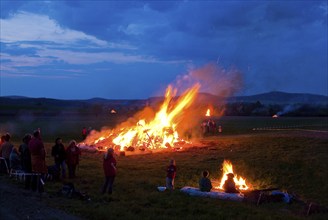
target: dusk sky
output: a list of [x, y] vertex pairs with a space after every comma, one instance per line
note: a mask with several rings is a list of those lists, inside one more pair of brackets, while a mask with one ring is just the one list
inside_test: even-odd
[[[232, 67], [239, 70], [243, 79], [243, 88], [235, 95], [250, 95], [273, 91], [278, 91], [327, 95], [328, 91], [327, 54], [327, 1], [246, 1], [85, 1], [29, 1], [1, 0], [0, 42], [1, 48], [1, 67], [0, 96], [14, 95], [32, 97], [42, 97], [62, 99], [86, 99], [97, 97], [112, 99], [142, 99], [157, 95], [163, 94], [167, 85], [188, 72], [198, 69], [209, 63], [213, 63], [228, 71]], [[216, 87], [220, 87], [219, 80]]]

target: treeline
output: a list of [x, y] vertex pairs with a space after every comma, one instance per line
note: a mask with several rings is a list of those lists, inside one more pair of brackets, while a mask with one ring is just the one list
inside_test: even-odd
[[[27, 116], [36, 117], [71, 117], [90, 116], [94, 117], [111, 116], [115, 117], [117, 115], [128, 117], [132, 116], [137, 112], [149, 106], [155, 109], [161, 105], [160, 101], [154, 101], [151, 103], [144, 101], [123, 101], [101, 102], [69, 101], [65, 101], [46, 99], [36, 99], [14, 100], [8, 99], [6, 100], [0, 99], [0, 116], [17, 117], [23, 117]], [[307, 104], [303, 103], [295, 104], [263, 104], [259, 101], [254, 102], [229, 102], [224, 105], [226, 106], [218, 106], [216, 110], [221, 113], [224, 108], [224, 115], [229, 116], [274, 116], [272, 115], [285, 116], [328, 116], [328, 104]], [[197, 106], [200, 107], [203, 105], [204, 109], [207, 107], [203, 104]]]
[[306, 117], [313, 116], [328, 116], [328, 105], [318, 104], [289, 104], [291, 105], [285, 104], [273, 104], [263, 105], [259, 101], [252, 103], [228, 103], [225, 107], [225, 111], [224, 115], [229, 116], [271, 116], [275, 115], [280, 116], [302, 116]]
[[119, 115], [125, 115], [132, 116], [136, 112], [143, 108], [140, 106], [123, 106], [119, 105], [115, 106], [103, 104], [91, 103], [84, 103], [78, 106], [49, 106], [39, 103], [35, 105], [29, 105], [25, 106], [21, 105], [0, 105], [0, 116], [5, 117], [66, 117], [72, 117], [77, 116], [75, 117], [86, 116], [93, 116], [98, 117], [112, 115], [112, 116]]

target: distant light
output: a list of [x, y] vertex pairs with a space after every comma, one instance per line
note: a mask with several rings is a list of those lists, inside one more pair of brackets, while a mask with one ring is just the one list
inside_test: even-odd
[[211, 115], [210, 109], [207, 109], [207, 111], [205, 115], [206, 117], [210, 117]]

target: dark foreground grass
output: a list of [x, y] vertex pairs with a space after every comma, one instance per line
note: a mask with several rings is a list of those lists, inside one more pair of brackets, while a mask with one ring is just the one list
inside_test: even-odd
[[[184, 151], [117, 157], [118, 165], [118, 173], [113, 194], [109, 197], [100, 195], [100, 189], [103, 183], [102, 154], [94, 153], [83, 153], [80, 166], [77, 172], [78, 178], [72, 181], [77, 189], [88, 193], [91, 198], [89, 202], [61, 197], [55, 195], [62, 186], [62, 182], [47, 182], [46, 187], [47, 192], [50, 197], [45, 200], [50, 206], [57, 207], [87, 219], [205, 219], [297, 219], [304, 218], [304, 211], [302, 206], [295, 204], [271, 203], [258, 206], [250, 204], [206, 198], [193, 197], [180, 193], [178, 189], [184, 186], [197, 186], [201, 171], [205, 169], [209, 170], [211, 179], [215, 180], [221, 177], [221, 165], [224, 159], [232, 161], [236, 173], [244, 177], [257, 189], [275, 187], [297, 194], [305, 201], [313, 201], [328, 207], [328, 187], [327, 183], [328, 155], [328, 138], [326, 132], [300, 131], [254, 131], [248, 130], [242, 135], [227, 135], [207, 137], [202, 140], [207, 147], [198, 148], [194, 147]], [[165, 185], [165, 169], [170, 158], [175, 158], [177, 165], [176, 189], [172, 192], [158, 192], [156, 187]], [[328, 219], [328, 214], [316, 214], [309, 217], [311, 219]], [[45, 140], [48, 153], [52, 145], [52, 140]], [[48, 156], [47, 160], [48, 164], [52, 164], [52, 158]]]

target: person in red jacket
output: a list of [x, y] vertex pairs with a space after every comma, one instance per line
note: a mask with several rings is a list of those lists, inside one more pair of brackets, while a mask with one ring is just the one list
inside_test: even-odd
[[102, 190], [102, 194], [106, 194], [105, 193], [108, 188], [108, 194], [112, 194], [112, 189], [116, 174], [116, 160], [114, 157], [114, 150], [111, 148], [110, 147], [107, 151], [107, 152], [104, 157], [103, 163], [103, 167], [105, 176], [105, 181]]
[[86, 127], [83, 127], [82, 132], [82, 140], [85, 140], [87, 136], [87, 131]]
[[69, 178], [74, 178], [76, 177], [75, 173], [77, 165], [79, 164], [79, 160], [81, 153], [80, 149], [76, 146], [76, 141], [74, 140], [72, 140], [69, 145], [67, 149], [66, 150], [66, 163], [68, 168], [69, 174]]
[[45, 161], [46, 153], [45, 148], [42, 140], [40, 130], [35, 130], [37, 131], [34, 131], [32, 139], [29, 141], [28, 146], [31, 156], [31, 160], [32, 172], [40, 175], [34, 175], [32, 178], [32, 189], [34, 192], [37, 188], [40, 193], [44, 191], [43, 185], [45, 177], [45, 175], [47, 172], [46, 159]]
[[174, 189], [174, 182], [176, 174], [176, 167], [175, 160], [171, 159], [170, 161], [170, 165], [167, 168], [166, 185], [167, 189], [172, 189], [170, 190]]

